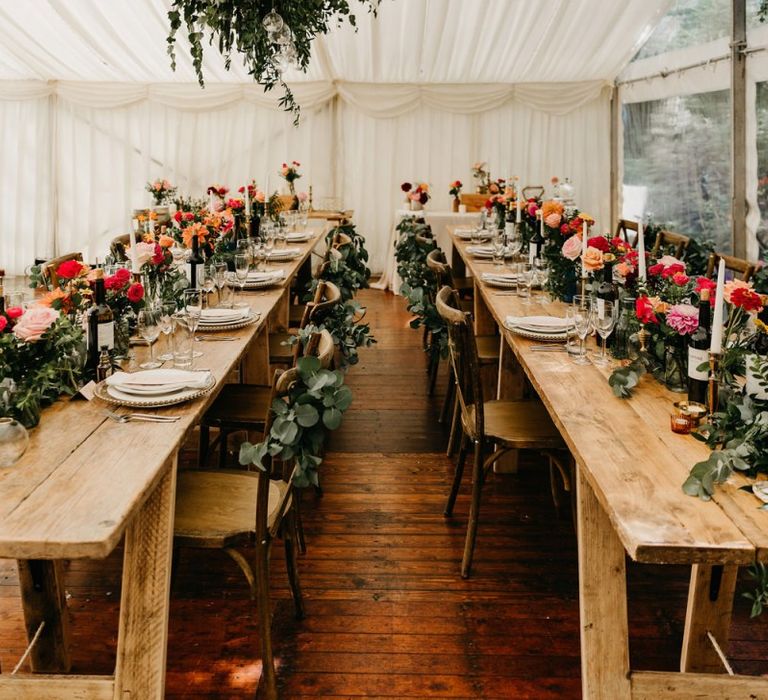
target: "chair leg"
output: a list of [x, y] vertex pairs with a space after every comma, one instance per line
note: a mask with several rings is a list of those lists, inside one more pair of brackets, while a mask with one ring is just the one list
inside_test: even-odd
[[225, 468], [226, 464], [228, 444], [228, 433], [222, 428], [220, 431], [219, 442], [220, 440], [219, 449], [219, 468]]
[[257, 611], [262, 654], [262, 680], [264, 684], [264, 700], [278, 700], [277, 688], [271, 637], [271, 611], [269, 589], [269, 542], [256, 542], [256, 561]]
[[430, 352], [429, 381], [428, 394], [431, 398], [434, 394], [439, 366], [440, 362], [440, 357], [439, 353], [432, 350]]
[[439, 423], [445, 423], [447, 420], [449, 411], [451, 407], [455, 391], [455, 383], [453, 369], [449, 362], [449, 372], [448, 383], [439, 419]]
[[210, 429], [208, 426], [201, 424], [200, 427], [199, 453], [198, 458], [198, 463], [200, 467], [205, 467], [207, 461], [207, 457], [210, 444]]
[[466, 458], [468, 449], [468, 438], [462, 433], [461, 442], [461, 446], [457, 462], [455, 469], [453, 481], [450, 493], [444, 511], [444, 515], [448, 517], [452, 515], [457, 495], [460, 488]]
[[245, 576], [249, 585], [251, 600], [255, 600], [257, 593], [257, 585], [253, 570], [250, 564], [240, 551], [236, 549], [225, 547], [224, 550], [237, 564]]
[[466, 579], [470, 575], [478, 524], [481, 493], [484, 478], [483, 449], [482, 439], [475, 442], [474, 454], [473, 477], [472, 494], [467, 532], [461, 570], [461, 576]]
[[301, 496], [304, 492], [301, 490], [294, 489], [293, 493], [294, 505], [293, 503], [294, 515], [293, 521], [294, 529], [294, 534], [299, 552], [303, 555], [307, 553], [306, 544], [302, 518], [301, 513]]
[[296, 544], [294, 541], [294, 533], [296, 529], [295, 514], [292, 509], [286, 516], [283, 525], [284, 529], [283, 536], [284, 541], [286, 565], [289, 583], [294, 603], [296, 619], [301, 620], [305, 615], [302, 594], [298, 574]]
[[460, 415], [459, 417], [460, 408], [458, 396], [456, 393], [453, 400], [453, 412], [446, 455], [451, 458], [457, 446], [456, 443], [460, 436], [461, 430], [459, 424]]

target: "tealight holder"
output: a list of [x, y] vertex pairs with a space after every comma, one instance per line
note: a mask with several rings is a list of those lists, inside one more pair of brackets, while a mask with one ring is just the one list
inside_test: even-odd
[[701, 421], [708, 413], [708, 409], [706, 405], [692, 401], [679, 401], [674, 403], [674, 406], [677, 410], [679, 416], [684, 416], [692, 423], [692, 427], [698, 427]]
[[670, 416], [670, 426], [673, 433], [680, 434], [690, 434], [693, 429], [694, 425], [692, 418], [684, 413], [680, 412], [676, 412]]

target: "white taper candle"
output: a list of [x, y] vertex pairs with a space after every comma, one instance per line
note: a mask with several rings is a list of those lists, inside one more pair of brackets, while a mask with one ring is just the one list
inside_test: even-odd
[[722, 352], [723, 336], [723, 327], [724, 321], [723, 317], [724, 295], [725, 262], [721, 259], [719, 263], [717, 279], [714, 313], [712, 323], [712, 330], [710, 350], [711, 353], [719, 354]]
[[638, 275], [640, 280], [644, 281], [647, 279], [646, 274], [646, 258], [645, 254], [644, 231], [642, 218], [638, 223]]

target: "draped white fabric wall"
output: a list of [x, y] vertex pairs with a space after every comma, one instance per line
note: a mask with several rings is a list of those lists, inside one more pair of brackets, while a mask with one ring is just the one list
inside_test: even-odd
[[[149, 203], [143, 184], [153, 177], [168, 177], [186, 194], [201, 195], [209, 184], [221, 181], [234, 189], [251, 176], [263, 184], [268, 172], [273, 188], [279, 186], [276, 170], [288, 158], [302, 161], [302, 189], [312, 184], [316, 198], [339, 195], [347, 206], [355, 209], [360, 229], [369, 239], [372, 269], [380, 273], [386, 266], [393, 211], [400, 202], [399, 182], [415, 178], [432, 183], [435, 197], [432, 208], [448, 208], [447, 182], [458, 177], [471, 187], [469, 164], [484, 158], [499, 177], [517, 173], [528, 183], [546, 184], [553, 174], [572, 177], [581, 206], [594, 215], [602, 227], [609, 228], [609, 92], [602, 82], [529, 86], [480, 85], [422, 86], [347, 84], [336, 87], [327, 83], [301, 85], [305, 104], [299, 128], [293, 127], [292, 117], [274, 108], [274, 99], [240, 86], [222, 86], [202, 93], [194, 86], [165, 86], [23, 83], [5, 86], [5, 100], [0, 100], [0, 118], [8, 127], [3, 134], [21, 134], [4, 152], [18, 155], [0, 162], [1, 192], [13, 193], [17, 201], [0, 209], [0, 227], [13, 234], [0, 237], [0, 259], [9, 272], [19, 273], [35, 258], [81, 249], [91, 259], [105, 254], [110, 238], [128, 230], [131, 210]], [[33, 217], [29, 217], [29, 201], [35, 202]]]

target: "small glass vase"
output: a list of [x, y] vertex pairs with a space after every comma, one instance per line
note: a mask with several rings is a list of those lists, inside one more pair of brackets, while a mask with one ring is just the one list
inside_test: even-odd
[[114, 359], [118, 360], [122, 360], [127, 358], [129, 354], [130, 342], [130, 325], [128, 315], [121, 315], [115, 319], [114, 328]]
[[664, 384], [670, 390], [677, 393], [687, 393], [687, 358], [684, 351], [680, 348], [668, 346], [665, 350]]
[[16, 463], [23, 455], [27, 448], [29, 443], [29, 437], [26, 429], [20, 422], [8, 417], [0, 417], [0, 468], [5, 467], [9, 467]]

